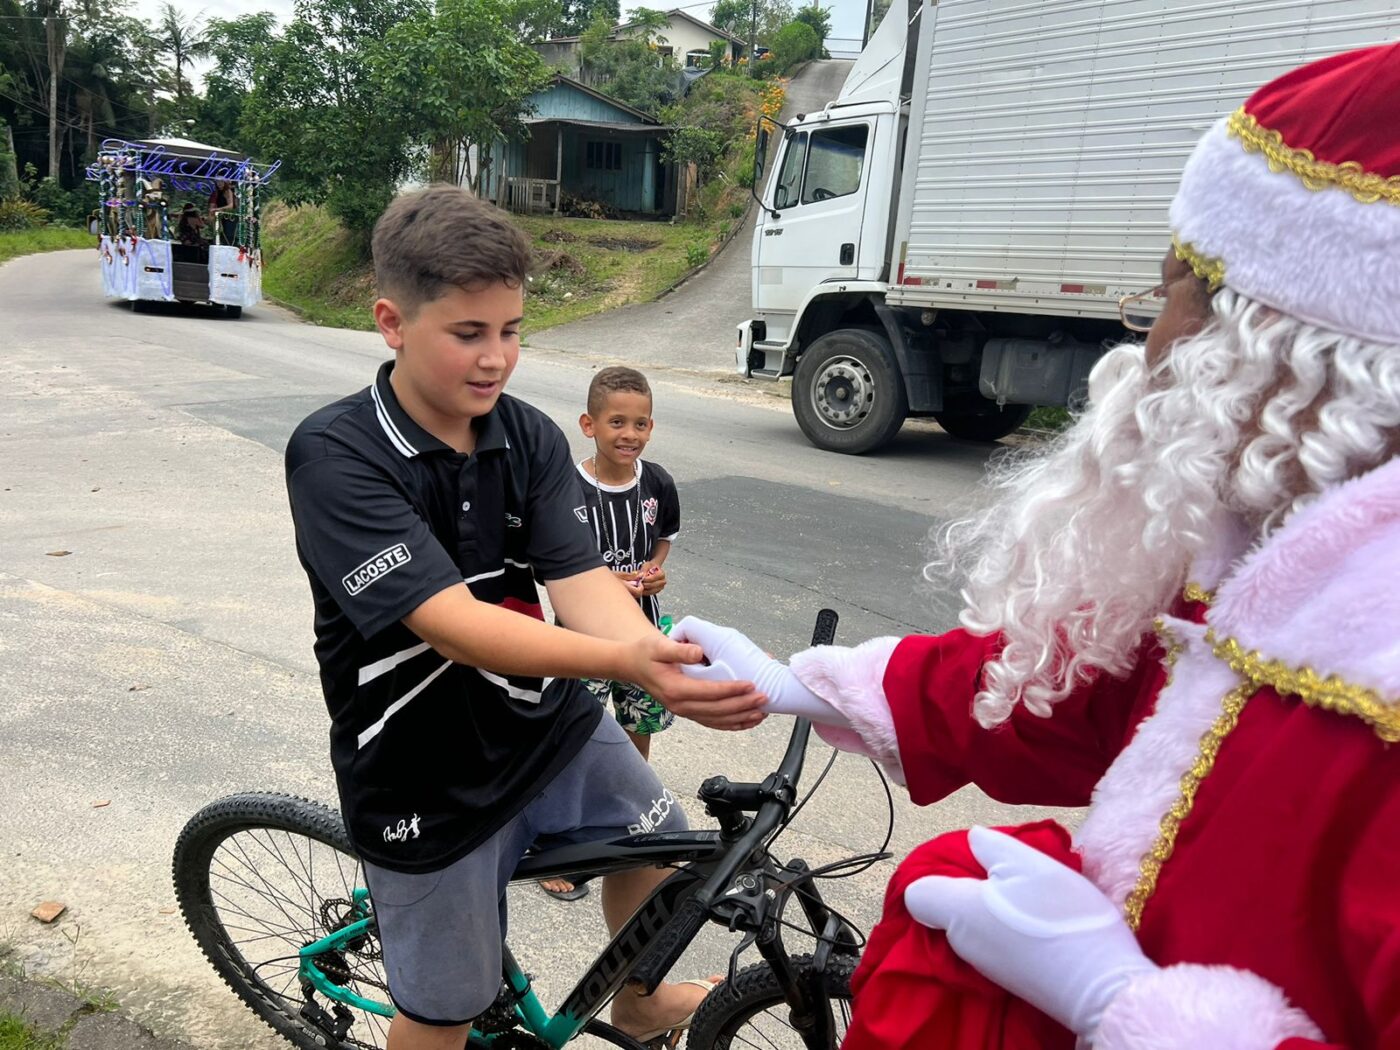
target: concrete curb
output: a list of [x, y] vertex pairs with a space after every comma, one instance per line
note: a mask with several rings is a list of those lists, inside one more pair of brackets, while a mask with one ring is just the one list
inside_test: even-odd
[[58, 1038], [67, 1050], [194, 1050], [186, 1043], [159, 1038], [142, 1026], [115, 1013], [100, 1012], [97, 1007], [63, 990], [37, 980], [0, 976], [0, 1013], [16, 1014], [42, 1035]]

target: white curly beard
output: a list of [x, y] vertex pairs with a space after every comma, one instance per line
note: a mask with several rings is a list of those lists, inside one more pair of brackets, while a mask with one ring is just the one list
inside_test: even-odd
[[1149, 372], [1141, 345], [1122, 345], [1108, 352], [1090, 375], [1090, 409], [1050, 447], [1003, 460], [988, 477], [993, 500], [988, 510], [947, 528], [927, 573], [964, 580], [962, 624], [978, 634], [1002, 633], [1006, 644], [999, 659], [987, 664], [973, 713], [985, 727], [1005, 721], [1018, 701], [1041, 717], [1096, 671], [1125, 674], [1144, 634], [1181, 591], [1191, 565], [1230, 516], [1243, 521], [1250, 534], [1265, 534], [1315, 494], [1395, 455], [1400, 421], [1400, 349], [1338, 335], [1283, 316], [1225, 289], [1214, 298], [1215, 319], [1203, 332], [1174, 345], [1162, 363]]

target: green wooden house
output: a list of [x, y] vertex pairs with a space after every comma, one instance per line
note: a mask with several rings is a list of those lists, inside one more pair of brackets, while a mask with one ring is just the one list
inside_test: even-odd
[[494, 152], [496, 162], [488, 184], [490, 196], [501, 206], [514, 211], [558, 213], [562, 195], [600, 202], [626, 216], [669, 216], [677, 212], [677, 167], [662, 160], [663, 144], [671, 129], [647, 114], [559, 73], [549, 85], [530, 97], [534, 113], [527, 119], [528, 137], [525, 141], [497, 142]]

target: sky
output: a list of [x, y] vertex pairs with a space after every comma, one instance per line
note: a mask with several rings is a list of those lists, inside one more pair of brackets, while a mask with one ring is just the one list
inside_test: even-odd
[[[273, 12], [281, 23], [289, 18], [293, 7], [292, 0], [208, 0], [202, 3], [185, 0], [174, 0], [175, 6], [183, 12], [197, 14], [202, 18], [216, 17], [228, 19], [265, 10]], [[831, 9], [832, 41], [854, 38], [858, 49], [862, 21], [865, 11], [865, 0], [824, 0], [824, 5]], [[161, 0], [133, 0], [131, 12], [149, 21], [155, 20], [163, 4]], [[688, 12], [707, 18], [713, 3], [702, 3], [691, 7], [688, 0], [682, 0], [672, 5], [660, 0], [653, 5], [666, 11], [683, 5]], [[634, 5], [623, 2], [624, 11]], [[801, 0], [795, 0], [794, 6], [801, 6]]]

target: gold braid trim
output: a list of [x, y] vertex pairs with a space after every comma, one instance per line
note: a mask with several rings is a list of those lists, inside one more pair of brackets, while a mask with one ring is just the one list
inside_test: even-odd
[[1192, 810], [1198, 789], [1212, 769], [1223, 741], [1236, 726], [1241, 712], [1256, 688], [1253, 683], [1247, 682], [1228, 692], [1222, 701], [1222, 711], [1201, 739], [1196, 760], [1180, 780], [1180, 796], [1160, 821], [1158, 836], [1150, 850], [1143, 857], [1139, 866], [1139, 878], [1123, 904], [1126, 922], [1135, 932], [1139, 929], [1145, 905], [1154, 893], [1161, 870], [1172, 854], [1181, 824]]
[[1351, 161], [1335, 164], [1318, 160], [1311, 151], [1287, 146], [1279, 132], [1265, 128], [1241, 107], [1228, 119], [1228, 133], [1239, 139], [1246, 151], [1263, 153], [1274, 173], [1287, 171], [1297, 176], [1306, 188], [1316, 191], [1332, 188], [1341, 188], [1362, 203], [1386, 202], [1400, 205], [1400, 176], [1383, 177], [1379, 174], [1368, 172], [1357, 162]]
[[1214, 595], [1199, 584], [1187, 582], [1183, 594], [1184, 598], [1190, 602], [1200, 603], [1209, 606], [1214, 602]]
[[1386, 743], [1400, 742], [1400, 707], [1385, 703], [1375, 690], [1347, 682], [1334, 675], [1325, 678], [1311, 668], [1293, 668], [1280, 661], [1266, 658], [1256, 651], [1248, 651], [1232, 638], [1219, 639], [1212, 630], [1207, 630], [1206, 640], [1212, 647], [1215, 655], [1248, 680], [1254, 688], [1271, 687], [1278, 693], [1296, 696], [1306, 704], [1339, 714], [1359, 718], [1373, 729], [1379, 738]]
[[1207, 283], [1210, 291], [1216, 291], [1223, 285], [1225, 278], [1225, 264], [1223, 260], [1208, 256], [1191, 244], [1173, 236], [1173, 245], [1175, 254], [1178, 259], [1189, 264], [1196, 276]]

